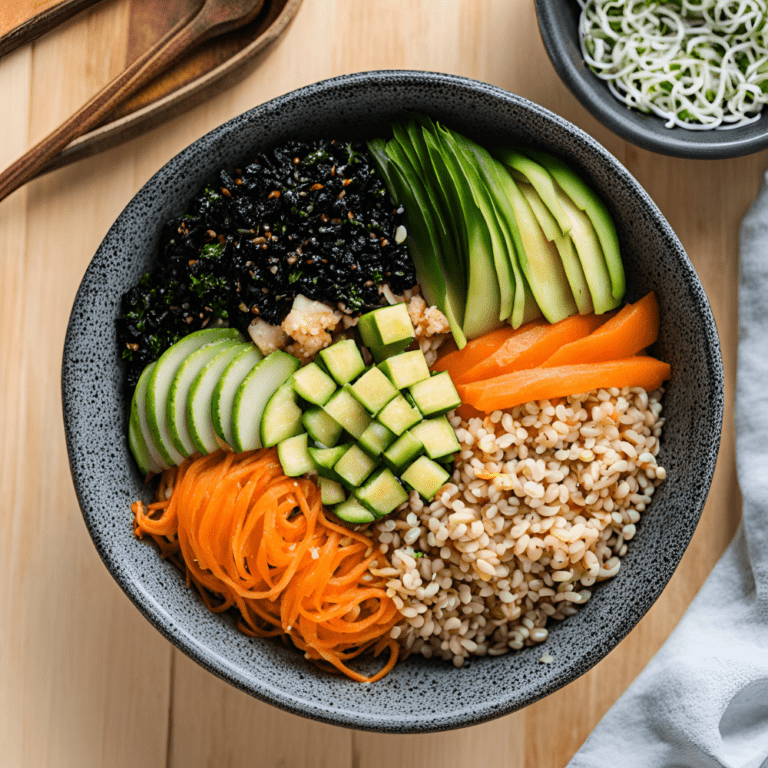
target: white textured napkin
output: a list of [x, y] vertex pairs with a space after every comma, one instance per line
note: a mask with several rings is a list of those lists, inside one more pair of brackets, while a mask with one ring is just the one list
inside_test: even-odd
[[673, 634], [617, 703], [610, 709], [567, 768], [768, 768], [768, 173], [759, 194], [743, 222], [740, 243], [739, 335], [736, 401], [736, 449], [739, 480], [743, 498], [743, 520], [736, 537], [710, 575]]

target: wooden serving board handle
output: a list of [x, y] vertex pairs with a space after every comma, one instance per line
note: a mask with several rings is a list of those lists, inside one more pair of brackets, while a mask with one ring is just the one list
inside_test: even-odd
[[0, 57], [18, 47], [27, 43], [49, 31], [59, 24], [100, 0], [0, 0]]

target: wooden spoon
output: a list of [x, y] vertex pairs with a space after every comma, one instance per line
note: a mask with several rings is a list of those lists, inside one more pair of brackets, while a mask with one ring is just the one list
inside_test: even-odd
[[264, 0], [206, 0], [199, 10], [183, 19], [152, 47], [61, 125], [0, 174], [0, 201], [27, 182], [70, 142], [96, 125], [120, 102], [156, 76], [175, 59], [190, 48], [205, 40], [234, 30], [254, 20], [261, 10]]

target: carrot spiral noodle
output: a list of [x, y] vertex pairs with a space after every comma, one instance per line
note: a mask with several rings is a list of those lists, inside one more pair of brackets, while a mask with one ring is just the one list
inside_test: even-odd
[[[318, 487], [310, 479], [285, 477], [274, 448], [236, 454], [220, 451], [204, 457], [191, 458], [162, 474], [154, 503], [144, 506], [140, 500], [132, 505], [135, 535], [154, 538], [163, 556], [172, 560], [186, 573], [187, 585], [196, 587], [209, 610], [217, 612], [235, 608], [239, 614], [238, 629], [255, 637], [284, 636], [323, 668], [334, 669], [359, 682], [373, 682], [385, 676], [397, 661], [398, 647], [389, 632], [401, 617], [392, 599], [385, 594], [385, 579], [371, 575], [369, 568], [383, 558], [371, 538], [332, 522], [325, 516]], [[386, 666], [368, 678], [350, 669], [346, 662], [371, 649], [377, 656], [388, 647], [390, 652]]]

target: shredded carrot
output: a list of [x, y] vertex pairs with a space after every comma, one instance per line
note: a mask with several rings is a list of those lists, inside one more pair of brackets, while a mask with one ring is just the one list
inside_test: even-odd
[[[218, 613], [233, 607], [240, 613], [239, 630], [254, 637], [284, 636], [322, 667], [336, 670], [359, 682], [374, 682], [389, 673], [398, 659], [398, 646], [389, 633], [401, 616], [385, 589], [386, 579], [372, 575], [369, 569], [383, 559], [371, 538], [326, 519], [317, 486], [310, 479], [285, 477], [274, 448], [238, 454], [220, 451], [201, 458], [186, 459], [181, 465], [162, 473], [155, 502], [146, 507], [139, 501], [133, 504], [135, 535], [151, 535], [162, 553], [185, 571], [188, 585], [197, 587], [207, 608]], [[351, 669], [346, 662], [370, 649], [377, 656], [388, 647], [390, 654], [386, 665], [370, 678]]]

